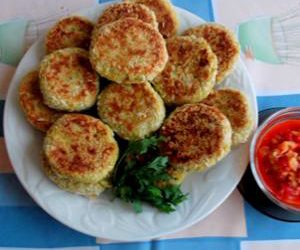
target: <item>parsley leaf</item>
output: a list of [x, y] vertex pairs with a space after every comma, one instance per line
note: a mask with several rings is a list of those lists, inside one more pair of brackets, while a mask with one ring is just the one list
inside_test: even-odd
[[136, 200], [132, 202], [133, 206], [133, 210], [134, 209], [136, 213], [140, 213], [144, 210], [142, 210], [142, 205], [141, 201], [137, 200]]
[[[119, 159], [117, 163], [113, 178], [114, 192], [115, 196], [126, 202], [131, 203], [135, 212], [140, 214], [142, 211], [142, 202], [146, 202], [163, 212], [169, 213], [175, 211], [177, 205], [184, 201], [187, 197], [187, 194], [183, 194], [178, 185], [167, 184], [172, 177], [168, 174], [167, 169], [169, 161], [167, 157], [159, 155], [158, 148], [159, 144], [163, 141], [163, 137], [152, 136], [152, 137], [137, 141], [129, 142], [128, 146], [121, 157]], [[166, 184], [159, 185], [164, 182]]]
[[125, 153], [129, 154], [143, 154], [147, 153], [150, 149], [156, 149], [159, 143], [163, 141], [163, 137], [159, 137], [154, 136], [141, 140], [137, 141], [133, 141], [129, 142], [129, 144], [127, 150], [126, 149]]

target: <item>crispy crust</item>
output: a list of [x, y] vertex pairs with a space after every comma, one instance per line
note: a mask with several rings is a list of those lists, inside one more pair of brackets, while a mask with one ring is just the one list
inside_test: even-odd
[[201, 38], [183, 36], [179, 36], [168, 39], [167, 43], [167, 47], [169, 55], [169, 60], [163, 72], [156, 77], [153, 81], [153, 85], [162, 97], [165, 102], [170, 105], [174, 104], [178, 105], [198, 102], [207, 97], [213, 88], [215, 83], [215, 79], [217, 72], [217, 61], [216, 57], [205, 40]]
[[183, 33], [186, 35], [193, 35], [199, 37], [203, 37], [209, 44], [216, 55], [218, 59], [218, 66], [217, 83], [220, 83], [227, 76], [232, 72], [233, 68], [239, 57], [240, 51], [240, 47], [238, 42], [234, 34], [227, 28], [222, 25], [214, 23], [205, 24], [189, 29]]
[[230, 124], [228, 120], [218, 109], [202, 104], [187, 104], [176, 109], [165, 121], [161, 129], [160, 134], [166, 138], [164, 143], [162, 143], [161, 148], [163, 154], [168, 156], [172, 167], [181, 171], [187, 171], [196, 170], [200, 171], [205, 170], [218, 162], [230, 151], [231, 145], [231, 140], [232, 132]]
[[179, 23], [176, 13], [170, 1], [168, 0], [125, 0], [125, 2], [131, 2], [136, 3], [143, 4], [150, 8], [152, 10], [153, 10], [156, 16], [157, 20], [159, 24], [159, 29], [160, 33], [165, 37], [163, 38], [168, 38], [173, 36], [176, 35], [178, 29]]
[[43, 157], [42, 167], [44, 172], [49, 178], [49, 179], [53, 182], [60, 188], [66, 191], [78, 194], [85, 196], [89, 198], [95, 198], [107, 188], [110, 188], [111, 186], [109, 179], [100, 181], [96, 183], [86, 183], [77, 181], [67, 177], [62, 176], [53, 171], [46, 159]]
[[122, 18], [127, 18], [129, 17], [138, 19], [149, 24], [155, 28], [158, 29], [158, 24], [156, 20], [156, 17], [153, 11], [151, 10], [146, 6], [145, 5], [126, 2], [122, 3], [119, 3], [109, 6], [103, 13], [99, 18], [97, 22], [97, 26], [99, 27], [109, 23], [113, 22]]
[[167, 169], [168, 174], [173, 178], [168, 182], [171, 184], [175, 185], [179, 185], [183, 183], [189, 172], [184, 169], [180, 168], [176, 168], [176, 167], [169, 166]]
[[253, 122], [251, 110], [249, 103], [246, 96], [241, 92], [237, 90], [231, 89], [221, 89], [215, 91], [208, 96], [203, 102], [203, 103], [207, 105], [214, 106], [220, 110], [230, 121], [233, 133], [232, 136], [232, 142], [233, 146], [246, 142], [253, 128]]
[[149, 135], [153, 132], [159, 129], [159, 128], [163, 122], [165, 115], [165, 108], [161, 98], [153, 89], [149, 83], [139, 84], [124, 85], [113, 83], [100, 93], [98, 104], [98, 109], [99, 115], [103, 121], [107, 123], [122, 139], [133, 140], [141, 139]]
[[113, 137], [113, 133], [110, 128], [97, 119], [90, 116], [79, 114], [66, 114], [57, 120], [54, 124], [48, 131], [44, 140], [43, 149], [45, 157], [51, 168], [55, 173], [61, 177], [71, 179], [74, 181], [86, 183], [97, 183], [108, 177], [112, 171], [116, 162], [118, 155], [118, 146]]
[[59, 112], [48, 107], [43, 103], [43, 98], [39, 86], [39, 75], [38, 71], [32, 71], [25, 75], [21, 82], [19, 89], [19, 102], [22, 109], [25, 114], [27, 119], [30, 124], [36, 128], [41, 131], [46, 132], [50, 127], [50, 126], [63, 114]]
[[90, 38], [93, 28], [93, 23], [87, 19], [83, 17], [79, 16], [71, 16], [62, 19], [55, 24], [49, 31], [46, 37], [45, 45], [47, 54], [56, 50], [73, 47], [77, 47], [85, 49], [88, 49], [90, 44]]
[[94, 105], [99, 89], [99, 80], [95, 71], [93, 70], [89, 61], [88, 52], [82, 49], [76, 48], [68, 48], [56, 51], [45, 57], [42, 61], [40, 67], [40, 86], [43, 96], [45, 104], [54, 109], [69, 111], [78, 111], [86, 109]]
[[152, 79], [163, 70], [167, 61], [168, 57], [164, 39], [157, 30], [150, 25], [140, 20], [132, 18], [124, 18], [104, 26], [94, 31], [90, 51], [90, 59], [93, 66], [100, 75], [118, 83], [140, 83]]

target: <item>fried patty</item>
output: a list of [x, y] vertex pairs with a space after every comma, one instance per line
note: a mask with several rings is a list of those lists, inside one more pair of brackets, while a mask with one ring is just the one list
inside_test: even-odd
[[50, 127], [50, 126], [63, 114], [59, 112], [48, 107], [43, 103], [43, 99], [42, 95], [40, 91], [39, 82], [39, 75], [38, 71], [32, 71], [25, 75], [21, 82], [19, 89], [19, 102], [22, 109], [25, 114], [27, 119], [30, 124], [36, 128], [41, 131], [46, 132]]
[[163, 122], [165, 115], [165, 109], [163, 101], [159, 95], [154, 90], [149, 83], [133, 84], [128, 85], [112, 83], [105, 89], [101, 93], [98, 100], [98, 109], [99, 115], [103, 121], [109, 125], [118, 135], [124, 139], [131, 140], [136, 140], [141, 139], [149, 135], [153, 132], [159, 129], [159, 128]]
[[187, 172], [185, 169], [173, 167], [174, 166], [168, 166], [167, 171], [171, 178], [166, 184], [179, 185], [183, 183], [188, 174], [188, 170]]
[[146, 6], [145, 5], [126, 2], [122, 3], [119, 3], [109, 6], [98, 19], [97, 26], [102, 26], [120, 19], [129, 17], [138, 19], [144, 22], [149, 24], [155, 28], [158, 29], [158, 24], [156, 20], [156, 17], [153, 11], [151, 10]]
[[97, 74], [92, 68], [89, 59], [87, 51], [79, 48], [65, 48], [67, 49], [58, 50], [46, 56], [42, 61], [40, 67], [40, 86], [43, 96], [45, 104], [52, 108], [59, 110], [72, 111], [80, 111], [89, 108], [95, 104], [99, 88], [99, 80]]
[[86, 196], [89, 198], [94, 198], [97, 196], [106, 189], [111, 187], [111, 183], [110, 178], [104, 179], [98, 182], [94, 183], [94, 182], [90, 183], [80, 182], [67, 177], [62, 176], [53, 171], [46, 159], [45, 160], [45, 156], [43, 160], [42, 166], [44, 173], [48, 176], [51, 181], [55, 183], [58, 187], [66, 191]]
[[204, 39], [191, 36], [177, 36], [179, 37], [174, 37], [167, 40], [167, 47], [169, 55], [169, 60], [164, 70], [152, 82], [154, 86], [168, 106], [173, 104], [178, 105], [198, 102], [207, 97], [212, 90], [215, 84], [215, 80], [217, 72], [217, 58], [210, 48], [210, 47]]
[[46, 37], [45, 45], [46, 47], [46, 53], [50, 53], [56, 50], [73, 47], [77, 47], [85, 49], [88, 49], [90, 44], [90, 39], [93, 28], [93, 23], [87, 19], [83, 17], [79, 16], [71, 16], [62, 19], [55, 24], [49, 31]]
[[227, 76], [232, 72], [233, 68], [239, 57], [240, 51], [240, 47], [238, 42], [234, 34], [227, 28], [222, 25], [214, 23], [209, 23], [207, 24], [203, 24], [197, 27], [191, 28], [184, 32], [184, 35], [193, 35], [199, 37], [203, 37], [209, 44], [216, 55], [218, 59], [218, 66], [217, 83], [220, 83]]
[[81, 114], [66, 114], [57, 120], [48, 131], [44, 140], [43, 147], [45, 158], [52, 171], [61, 178], [70, 180], [75, 182], [86, 183], [94, 183], [96, 184], [108, 178], [113, 170], [118, 157], [118, 145], [114, 138], [111, 129], [99, 120], [90, 116]]
[[106, 25], [94, 31], [90, 51], [90, 59], [93, 66], [100, 75], [112, 81], [119, 83], [138, 83], [153, 79], [158, 74], [163, 70], [167, 61], [168, 57], [164, 39], [158, 31], [150, 25], [138, 19], [132, 18], [124, 18]]
[[213, 107], [198, 103], [199, 104], [187, 104], [177, 108], [166, 120], [161, 128], [160, 133], [166, 139], [161, 145], [162, 154], [168, 156], [172, 167], [181, 171], [186, 172], [194, 170], [200, 171], [205, 170], [212, 166], [222, 159], [230, 151], [232, 132], [230, 124], [227, 118], [217, 109]]
[[249, 103], [246, 96], [241, 92], [237, 90], [231, 89], [221, 89], [215, 91], [208, 96], [203, 102], [204, 104], [216, 107], [228, 118], [231, 124], [232, 130], [233, 131], [232, 138], [232, 142], [233, 146], [246, 142], [253, 128], [253, 122], [251, 110]]
[[159, 29], [160, 33], [165, 37], [163, 38], [168, 38], [173, 36], [176, 35], [178, 29], [179, 23], [176, 12], [175, 11], [170, 1], [168, 0], [124, 0], [127, 2], [131, 2], [136, 3], [143, 4], [150, 8], [150, 9], [154, 11], [157, 20], [159, 25]]

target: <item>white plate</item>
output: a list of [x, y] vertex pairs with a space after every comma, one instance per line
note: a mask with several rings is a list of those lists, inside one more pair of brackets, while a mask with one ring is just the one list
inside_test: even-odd
[[[42, 172], [40, 166], [41, 159], [40, 154], [42, 146], [42, 134], [33, 129], [26, 121], [23, 114], [18, 105], [18, 86], [22, 77], [29, 71], [38, 67], [40, 61], [44, 55], [43, 42], [42, 37], [32, 46], [21, 61], [11, 82], [6, 101], [4, 119], [4, 127], [6, 143], [9, 156], [19, 179], [27, 191], [44, 210], [59, 221], [74, 229], [92, 236], [116, 240], [129, 241], [150, 239], [181, 230], [203, 219], [218, 207], [230, 194], [234, 190], [246, 168], [248, 161], [248, 144], [242, 145], [235, 149], [221, 162], [211, 170], [203, 174], [194, 174], [188, 177], [183, 186], [183, 191], [189, 193], [188, 200], [179, 206], [176, 212], [169, 214], [162, 213], [151, 207], [144, 205], [144, 212], [140, 214], [135, 214], [130, 206], [117, 199], [112, 201], [110, 192], [105, 192], [96, 200], [89, 200], [83, 197], [65, 192], [55, 186]], [[244, 91], [249, 98], [257, 123], [257, 107], [255, 94], [244, 65], [239, 62], [234, 72], [221, 86], [230, 86]], [[180, 8], [176, 8], [180, 21], [180, 32], [190, 27], [203, 23], [202, 19]], [[78, 12], [94, 21], [108, 4], [101, 4], [91, 9]]]

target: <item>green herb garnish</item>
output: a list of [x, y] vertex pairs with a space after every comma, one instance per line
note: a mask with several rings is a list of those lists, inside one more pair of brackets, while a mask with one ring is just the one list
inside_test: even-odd
[[163, 137], [152, 136], [152, 137], [137, 141], [129, 142], [128, 147], [118, 161], [116, 167], [113, 178], [114, 192], [115, 196], [123, 200], [132, 204], [135, 211], [138, 213], [142, 213], [142, 201], [146, 202], [163, 212], [169, 213], [175, 211], [175, 206], [187, 199], [187, 194], [183, 194], [179, 185], [175, 185], [167, 184], [172, 177], [167, 173], [168, 157], [160, 156], [158, 152], [158, 144], [163, 141]]

